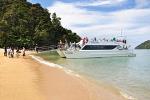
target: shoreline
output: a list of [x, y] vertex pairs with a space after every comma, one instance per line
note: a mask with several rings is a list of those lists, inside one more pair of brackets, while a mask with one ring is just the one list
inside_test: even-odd
[[[138, 100], [136, 98], [131, 95], [130, 95], [126, 92], [121, 90], [120, 88], [113, 85], [108, 84], [101, 81], [94, 80], [92, 77], [84, 76], [82, 74], [78, 74], [75, 72], [69, 69], [68, 69], [65, 67], [61, 65], [54, 63], [56, 62], [50, 61], [51, 60], [46, 58], [42, 55], [43, 56], [39, 55], [31, 55], [35, 57], [33, 58], [38, 58], [42, 61], [37, 61], [39, 62], [43, 61], [47, 63], [45, 64], [49, 63], [51, 65], [52, 63], [53, 67], [55, 64], [55, 68], [59, 68], [65, 70], [63, 71], [70, 75], [72, 75], [78, 78], [81, 78], [81, 80], [85, 80], [89, 83], [93, 83], [92, 84], [97, 86], [98, 88], [99, 86], [104, 88], [108, 90], [107, 91], [114, 93], [122, 97], [126, 100]], [[47, 52], [49, 51], [45, 51], [43, 52]]]
[[[118, 90], [118, 89], [111, 86], [105, 85], [105, 87], [103, 83], [98, 83], [94, 80], [92, 79], [93, 80], [90, 79], [89, 81], [89, 77], [87, 80], [87, 76], [85, 79], [85, 76], [82, 76], [69, 69], [65, 68], [60, 65], [56, 64], [46, 60], [43, 58], [39, 56], [31, 55], [30, 55], [33, 59], [40, 63], [47, 65], [50, 67], [57, 68], [60, 70], [62, 70], [67, 74], [74, 77], [78, 78], [83, 81], [86, 81], [88, 84], [98, 88], [105, 89], [106, 89], [107, 93], [108, 92], [114, 93], [113, 94], [118, 96], [119, 98], [121, 95], [121, 99], [122, 97], [124, 98], [120, 100], [137, 100], [131, 96], [130, 96], [123, 92]], [[95, 88], [95, 90], [99, 90], [97, 89]], [[113, 100], [112, 98], [109, 100]], [[115, 100], [119, 100], [117, 98]], [[101, 85], [100, 84], [103, 86], [99, 87]], [[104, 99], [103, 99], [101, 100], [106, 100]]]
[[66, 72], [59, 66], [61, 68], [57, 68], [56, 69], [55, 64], [51, 63], [49, 66], [47, 61], [47, 65], [39, 63], [39, 62], [34, 60], [29, 56], [32, 52], [27, 54], [27, 56], [24, 58], [20, 56], [19, 58], [13, 58], [3, 57], [3, 52], [4, 51], [0, 50], [0, 87], [1, 85], [0, 92], [0, 98], [3, 100], [34, 100], [84, 100], [127, 100], [120, 95], [115, 94], [112, 92], [102, 87], [97, 86], [92, 83], [91, 83], [86, 80], [79, 78], [78, 75], [76, 77], [72, 75], [69, 74], [73, 72], [70, 70], [66, 71]]

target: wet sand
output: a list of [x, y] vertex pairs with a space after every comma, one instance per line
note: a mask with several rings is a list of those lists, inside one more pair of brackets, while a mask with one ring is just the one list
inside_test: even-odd
[[96, 85], [84, 79], [80, 78], [67, 74], [64, 70], [56, 68], [52, 68], [48, 66], [39, 63], [39, 62], [35, 61], [29, 56], [27, 55], [24, 59], [21, 55], [19, 58], [11, 58], [5, 57], [3, 56], [3, 52], [4, 51], [0, 50], [0, 100], [125, 100], [121, 95], [108, 90], [103, 87], [96, 86]]

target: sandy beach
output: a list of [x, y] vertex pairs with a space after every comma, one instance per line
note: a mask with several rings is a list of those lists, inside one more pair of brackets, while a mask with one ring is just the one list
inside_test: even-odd
[[0, 50], [0, 99], [3, 100], [125, 100], [120, 94], [110, 91], [110, 90], [103, 87], [98, 86], [84, 79], [76, 77], [72, 75], [67, 74], [64, 70], [56, 68], [53, 68], [46, 65], [41, 64], [30, 57], [28, 52], [27, 57], [23, 58], [21, 55], [19, 58], [14, 57], [14, 58], [3, 57], [3, 50]]

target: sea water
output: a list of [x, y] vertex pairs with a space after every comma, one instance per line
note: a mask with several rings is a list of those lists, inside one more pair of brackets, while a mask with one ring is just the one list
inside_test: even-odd
[[46, 52], [44, 56], [48, 56], [50, 61], [51, 61], [62, 66], [75, 72], [79, 74], [90, 78], [97, 81], [98, 82], [102, 82], [108, 85], [114, 86], [114, 87], [119, 89], [120, 93], [124, 96], [130, 99], [143, 100], [150, 100], [150, 50], [135, 50], [134, 53], [136, 53], [136, 57], [118, 57], [102, 58], [82, 59], [70, 59], [60, 58], [59, 56], [55, 55], [52, 54], [54, 53], [50, 53]]

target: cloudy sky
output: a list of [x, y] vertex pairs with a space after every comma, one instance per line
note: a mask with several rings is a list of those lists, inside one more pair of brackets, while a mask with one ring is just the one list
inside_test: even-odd
[[109, 37], [120, 36], [122, 30], [122, 35], [126, 36], [128, 39], [131, 45], [135, 46], [146, 40], [150, 40], [150, 0], [27, 0], [33, 3], [40, 3], [41, 5], [49, 10], [49, 12], [56, 12], [58, 16], [62, 18], [62, 24], [63, 26], [76, 32], [81, 36], [96, 37]]

